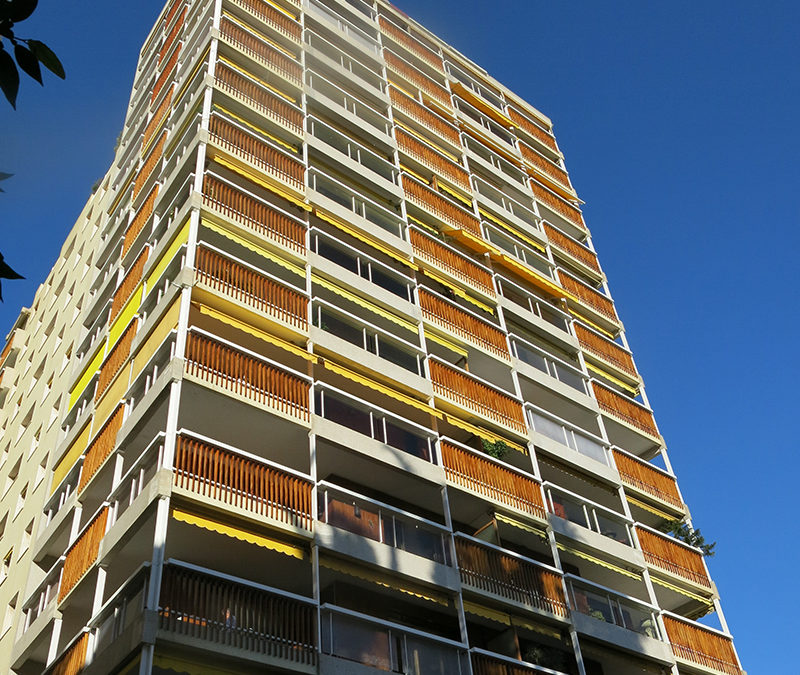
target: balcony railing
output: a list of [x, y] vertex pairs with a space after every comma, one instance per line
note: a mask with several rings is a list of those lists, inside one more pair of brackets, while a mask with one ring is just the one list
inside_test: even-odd
[[577, 242], [550, 225], [546, 222], [543, 223], [544, 230], [551, 244], [555, 247], [566, 253], [597, 273], [601, 273], [596, 254], [593, 251]]
[[452, 228], [463, 229], [478, 237], [481, 237], [480, 223], [476, 216], [451, 201], [407, 174], [403, 173], [401, 177], [402, 185], [407, 199], [417, 206], [431, 213], [437, 218]]
[[441, 177], [470, 192], [469, 173], [459, 164], [447, 158], [399, 127], [395, 127], [395, 135], [399, 149], [432, 171], [437, 177]]
[[535, 432], [568, 447], [576, 452], [608, 466], [609, 462], [604, 440], [542, 409], [526, 403], [529, 423]]
[[[333, 9], [316, 0], [308, 0], [308, 7], [313, 10], [313, 13], [323, 17], [330, 24], [340, 31], [348, 42], [356, 44], [369, 53], [376, 55], [379, 51], [379, 46], [376, 39], [377, 35], [377, 29], [371, 34], [360, 28], [356, 24], [349, 20]], [[369, 24], [373, 25], [372, 16]]]
[[452, 565], [449, 545], [449, 534], [445, 528], [433, 522], [326, 482], [318, 484], [318, 508], [317, 519], [327, 524], [443, 565]]
[[105, 392], [108, 387], [127, 361], [129, 356], [133, 340], [137, 333], [138, 327], [138, 323], [135, 319], [128, 326], [118, 341], [107, 356], [100, 370], [99, 374], [97, 387], [95, 393], [95, 401], [99, 400]]
[[469, 671], [466, 648], [461, 644], [401, 625], [379, 620], [326, 604], [322, 606], [322, 652], [343, 659], [363, 664], [375, 669], [407, 675], [467, 675]]
[[381, 15], [378, 20], [382, 32], [393, 40], [401, 45], [409, 52], [428, 65], [443, 73], [443, 65], [441, 56], [429, 48], [421, 42], [399, 27]]
[[82, 632], [79, 636], [47, 671], [47, 675], [78, 675], [83, 669], [86, 663], [87, 655], [89, 644], [89, 632]]
[[298, 135], [302, 133], [302, 123], [303, 115], [302, 111], [252, 77], [222, 62], [218, 62], [215, 67], [215, 83], [219, 88], [228, 93], [241, 98], [265, 116], [288, 127]]
[[563, 589], [561, 575], [557, 572], [518, 555], [457, 534], [454, 540], [461, 580], [464, 585], [511, 600], [566, 619], [568, 611]]
[[510, 507], [541, 519], [546, 517], [540, 486], [533, 478], [525, 475], [509, 466], [460, 447], [444, 440], [441, 444], [442, 461], [447, 479], [451, 482], [482, 495], [491, 501]]
[[534, 230], [539, 230], [538, 218], [532, 208], [532, 202], [527, 206], [504, 192], [485, 181], [476, 177], [472, 178], [478, 193], [493, 204], [495, 208], [503, 214], [507, 214], [516, 218], [523, 222]]
[[147, 147], [155, 134], [171, 110], [172, 102], [172, 98], [174, 91], [174, 86], [171, 86], [167, 94], [160, 104], [156, 111], [154, 112], [143, 133], [142, 146], [143, 149]]
[[196, 261], [196, 270], [197, 280], [224, 294], [266, 314], [272, 315], [300, 330], [306, 330], [308, 323], [308, 297], [243, 262], [233, 260], [207, 245], [202, 245], [197, 248]]
[[384, 49], [384, 56], [388, 69], [395, 72], [402, 78], [428, 96], [447, 108], [451, 108], [450, 98], [450, 94], [446, 88], [420, 71], [403, 59], [387, 49]]
[[151, 96], [151, 104], [155, 102], [158, 98], [160, 93], [165, 85], [169, 82], [174, 80], [177, 69], [178, 59], [181, 52], [182, 45], [179, 43], [176, 47], [169, 60], [164, 66], [153, 88]]
[[677, 487], [675, 478], [647, 462], [615, 449], [613, 454], [616, 465], [623, 482], [630, 486], [668, 503], [681, 510], [685, 508]]
[[613, 302], [604, 294], [594, 289], [565, 272], [561, 271], [559, 275], [561, 284], [564, 289], [578, 297], [581, 302], [611, 321], [615, 322], [619, 322]]
[[676, 657], [710, 670], [728, 675], [743, 675], [741, 671], [731, 638], [696, 623], [683, 620], [678, 617], [663, 615], [664, 624], [671, 647]]
[[241, 6], [277, 31], [294, 40], [299, 41], [301, 37], [302, 29], [301, 25], [295, 20], [288, 16], [288, 14], [267, 2], [260, 0], [231, 0], [237, 5]]
[[19, 623], [19, 631], [17, 636], [18, 640], [31, 626], [55, 601], [58, 594], [64, 558], [63, 556], [56, 561], [43, 579], [29, 597], [22, 608], [22, 618]]
[[522, 130], [538, 140], [544, 145], [555, 153], [559, 153], [555, 140], [551, 134], [543, 129], [539, 126], [517, 111], [512, 107], [508, 107], [508, 114], [511, 120]]
[[401, 451], [429, 462], [435, 462], [433, 448], [435, 433], [376, 406], [371, 405], [339, 390], [317, 383], [315, 387], [315, 411], [319, 416], [348, 428]]
[[638, 539], [646, 561], [653, 566], [682, 577], [709, 589], [712, 587], [701, 552], [682, 544], [667, 536], [642, 527], [637, 525], [636, 531]]
[[602, 586], [585, 581], [567, 574], [567, 586], [572, 610], [582, 614], [654, 639], [660, 639], [655, 609], [650, 606], [635, 599], [615, 592]]
[[223, 181], [215, 176], [207, 173], [203, 180], [203, 203], [212, 207], [244, 228], [273, 240], [297, 252], [303, 252], [305, 248], [305, 227], [291, 217], [243, 190]]
[[533, 247], [523, 243], [515, 237], [510, 236], [492, 224], [484, 222], [485, 238], [491, 243], [507, 252], [512, 256], [552, 282], [553, 276], [553, 267], [549, 260], [543, 254]]
[[588, 394], [588, 377], [577, 367], [553, 356], [545, 350], [511, 333], [509, 336], [514, 356], [525, 363], [556, 379], [570, 387], [584, 394]]
[[215, 112], [211, 117], [209, 127], [209, 132], [211, 139], [230, 152], [243, 157], [257, 166], [267, 173], [276, 177], [301, 192], [304, 187], [304, 164], [285, 151], [275, 147], [253, 132]]
[[[343, 73], [348, 73], [354, 77], [357, 84], [369, 91], [374, 95], [385, 92], [385, 82], [381, 76], [377, 63], [371, 68], [368, 60], [363, 59], [362, 57], [354, 58], [327, 39], [306, 27], [305, 42], [323, 56], [333, 62], [336, 71]], [[307, 58], [317, 56], [308, 53]]]
[[389, 90], [390, 99], [393, 106], [414, 120], [435, 135], [444, 139], [453, 145], [460, 146], [459, 131], [417, 101], [395, 87], [390, 85]]
[[160, 630], [201, 640], [208, 643], [237, 648], [268, 657], [300, 664], [315, 665], [317, 660], [317, 646], [314, 604], [297, 596], [282, 593], [263, 587], [241, 583], [225, 578], [220, 578], [188, 566], [169, 564], [164, 568], [161, 586], [159, 621]]
[[323, 96], [342, 108], [348, 113], [355, 116], [366, 125], [388, 137], [389, 133], [389, 122], [385, 112], [377, 110], [349, 92], [343, 89], [315, 71], [307, 67], [306, 72], [306, 82], [310, 91], [308, 93], [310, 102], [318, 96]]
[[311, 531], [313, 516], [311, 504], [312, 484], [310, 480], [267, 463], [259, 458], [218, 446], [182, 432], [177, 439], [174, 463], [174, 484], [203, 498], [210, 499], [294, 527]]
[[491, 655], [473, 647], [471, 654], [472, 671], [473, 675], [564, 675], [559, 671], [555, 671], [551, 669], [536, 666], [532, 664], [524, 663], [511, 659], [497, 655]]
[[309, 382], [247, 351], [219, 341], [199, 331], [194, 330], [187, 336], [185, 361], [187, 373], [225, 390], [304, 421], [309, 421]]
[[425, 289], [419, 289], [419, 301], [424, 317], [428, 320], [504, 359], [508, 359], [509, 355], [507, 342], [503, 332], [491, 324], [462, 309], [438, 295]]
[[220, 32], [222, 36], [248, 55], [271, 68], [293, 83], [299, 86], [301, 82], [302, 66], [291, 56], [286, 53], [283, 49], [271, 44], [267, 40], [245, 25], [233, 20], [228, 16], [223, 15], [220, 24]]
[[68, 550], [65, 558], [58, 598], [59, 604], [82, 578], [97, 559], [101, 541], [105, 535], [109, 509], [105, 505], [85, 528]]
[[150, 177], [159, 166], [164, 157], [163, 152], [167, 135], [163, 133], [151, 151], [149, 155], [140, 169], [134, 181], [133, 195], [133, 199], [136, 200], [142, 189], [147, 183]]
[[584, 350], [604, 360], [633, 377], [639, 379], [631, 354], [626, 350], [612, 341], [592, 331], [579, 322], [574, 323], [576, 337]]
[[572, 192], [572, 188], [566, 171], [558, 165], [547, 159], [531, 148], [520, 141], [519, 146], [523, 159], [529, 164], [553, 180]]
[[570, 333], [571, 318], [568, 314], [556, 308], [550, 303], [532, 292], [529, 288], [525, 288], [501, 276], [497, 275], [496, 277], [500, 294], [505, 298], [516, 304], [566, 333]]
[[521, 403], [514, 398], [486, 384], [465, 372], [452, 367], [438, 360], [429, 359], [430, 376], [435, 392], [439, 395], [447, 398], [463, 407], [486, 417], [496, 423], [509, 427], [522, 434], [527, 434]]
[[608, 388], [592, 379], [592, 389], [601, 409], [605, 412], [624, 421], [652, 437], [658, 438], [659, 435], [652, 412], [647, 408], [628, 398]]
[[126, 230], [124, 237], [122, 255], [123, 259], [141, 232], [153, 213], [156, 200], [158, 196], [160, 186], [157, 183], [153, 188], [144, 202], [140, 207], [135, 216]]
[[505, 145], [497, 146], [507, 151], [512, 151], [515, 147], [515, 137], [506, 128], [495, 122], [492, 118], [485, 114], [462, 98], [457, 96], [455, 100], [455, 106], [458, 111], [472, 123], [472, 128], [478, 127], [479, 136], [484, 138], [493, 144], [499, 141]]
[[170, 51], [174, 43], [184, 26], [185, 19], [187, 14], [188, 9], [185, 6], [180, 16], [173, 26], [169, 33], [166, 37], [158, 53], [158, 65], [160, 66], [164, 58]]
[[105, 423], [100, 431], [86, 450], [78, 486], [78, 492], [82, 491], [110, 455], [116, 444], [116, 437], [124, 419], [125, 408], [122, 403]]
[[545, 481], [544, 486], [550, 511], [557, 516], [588, 529], [627, 546], [633, 546], [631, 535], [631, 522], [623, 515]]
[[150, 249], [146, 247], [132, 265], [114, 293], [111, 310], [109, 318], [109, 324], [111, 324], [121, 311], [142, 279], [145, 265], [148, 259]]
[[487, 295], [494, 296], [495, 293], [491, 274], [488, 270], [435, 239], [415, 228], [409, 228], [409, 238], [414, 251], [414, 255], [439, 268], [466, 284], [477, 288]]

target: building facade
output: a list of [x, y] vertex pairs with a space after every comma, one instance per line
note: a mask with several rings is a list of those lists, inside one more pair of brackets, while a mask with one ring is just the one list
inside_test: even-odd
[[701, 551], [661, 532], [665, 523], [690, 520], [548, 118], [384, 0], [173, 0], [164, 8], [142, 49], [116, 159], [79, 218], [52, 273], [15, 325], [0, 358], [1, 546], [2, 551], [0, 670], [18, 673], [281, 673], [449, 675], [598, 675], [743, 673]]

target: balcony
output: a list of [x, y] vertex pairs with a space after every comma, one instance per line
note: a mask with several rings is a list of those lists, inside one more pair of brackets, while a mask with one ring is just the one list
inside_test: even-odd
[[518, 360], [555, 379], [572, 389], [584, 395], [588, 395], [588, 377], [576, 366], [554, 356], [540, 347], [514, 334], [508, 334], [514, 356]]
[[168, 634], [171, 639], [191, 646], [200, 643], [208, 650], [231, 649], [245, 653], [248, 657], [274, 665], [288, 665], [305, 666], [303, 672], [316, 672], [317, 653], [316, 610], [311, 600], [262, 586], [235, 581], [228, 577], [219, 577], [188, 565], [174, 563], [165, 565], [161, 584], [160, 607], [158, 622], [159, 631]]
[[236, 5], [241, 7], [278, 32], [296, 42], [301, 40], [302, 26], [284, 10], [278, 8], [269, 3], [258, 0], [230, 0]]
[[[463, 98], [456, 96], [455, 105], [462, 128], [468, 133], [509, 159], [518, 159], [514, 135], [494, 120], [495, 114], [489, 116]], [[473, 96], [467, 96], [472, 102], [478, 103]], [[485, 110], [488, 106], [480, 105]]]
[[562, 584], [561, 575], [555, 570], [513, 553], [458, 534], [455, 538], [456, 553], [462, 582], [466, 588], [480, 593], [498, 597], [524, 607], [564, 620], [568, 619], [568, 610]]
[[172, 110], [172, 101], [174, 90], [174, 85], [169, 88], [165, 97], [150, 119], [143, 133], [142, 146], [143, 150], [148, 147], [152, 139]]
[[302, 134], [303, 112], [275, 90], [248, 73], [232, 65], [220, 61], [215, 64], [215, 83], [218, 88], [223, 91], [253, 108], [268, 119], [288, 129], [298, 136]]
[[[345, 17], [338, 8], [335, 10], [331, 7], [316, 0], [309, 0], [307, 4], [310, 17], [322, 22], [339, 34], [347, 44], [356, 46], [374, 58], [378, 56], [380, 50], [377, 40], [377, 31], [374, 25], [374, 19], [370, 13], [369, 22], [360, 17], [358, 23]], [[368, 25], [370, 33], [366, 30]]]
[[311, 532], [313, 515], [311, 506], [312, 484], [309, 479], [274, 465], [260, 458], [217, 445], [183, 432], [177, 438], [174, 463], [174, 484], [177, 489], [188, 493], [194, 498], [212, 504], [217, 504], [260, 517], [291, 529]]
[[82, 632], [76, 639], [72, 641], [68, 647], [56, 661], [53, 665], [48, 667], [46, 671], [49, 675], [74, 675], [82, 671], [86, 663], [90, 637], [88, 632]]
[[104, 505], [84, 529], [67, 551], [64, 563], [58, 595], [59, 605], [84, 576], [96, 561], [99, 553], [100, 544], [105, 534], [109, 511], [108, 507]]
[[292, 373], [253, 353], [217, 339], [197, 329], [192, 329], [186, 340], [185, 370], [187, 375], [222, 391], [305, 423], [309, 423], [309, 382], [299, 375]]
[[574, 198], [575, 194], [574, 190], [571, 185], [567, 172], [558, 164], [540, 154], [535, 150], [520, 141], [519, 146], [523, 159], [536, 173], [541, 174], [541, 179], [545, 182], [551, 183], [551, 187], [568, 198]]
[[660, 443], [660, 435], [656, 426], [652, 411], [643, 405], [618, 393], [592, 379], [592, 389], [602, 411], [643, 433]]
[[158, 98], [160, 93], [168, 81], [174, 81], [177, 70], [178, 60], [182, 47], [182, 43], [178, 43], [168, 61], [164, 65], [158, 78], [152, 90], [151, 97], [151, 106]]
[[[469, 668], [466, 647], [459, 643], [433, 636], [429, 633], [386, 621], [375, 619], [359, 613], [325, 604], [321, 609], [322, 653], [340, 659], [361, 664], [371, 669], [365, 672], [387, 671], [407, 675], [469, 675]], [[348, 672], [330, 662], [331, 672]]]
[[395, 137], [397, 141], [399, 150], [432, 172], [439, 179], [443, 179], [469, 193], [472, 191], [469, 180], [469, 173], [458, 163], [451, 158], [446, 156], [429, 145], [420, 141], [417, 137], [398, 126], [395, 130]]
[[[422, 93], [423, 97], [427, 96], [441, 106], [449, 110], [451, 107], [450, 94], [445, 87], [413, 66], [408, 62], [389, 50], [385, 48], [383, 52], [387, 68]], [[391, 72], [388, 79], [392, 80]]]
[[109, 318], [109, 324], [113, 324], [115, 319], [120, 313], [139, 285], [143, 277], [144, 268], [149, 256], [150, 248], [145, 248], [130, 268], [114, 293], [113, 297], [111, 310]]
[[133, 189], [132, 198], [135, 201], [150, 178], [159, 167], [164, 158], [164, 148], [167, 134], [163, 133], [140, 168], [136, 176]]
[[507, 507], [537, 519], [546, 520], [545, 508], [539, 483], [531, 477], [506, 464], [449, 442], [443, 440], [441, 444], [441, 456], [446, 476], [448, 481], [491, 502]]
[[532, 179], [529, 182], [535, 198], [539, 202], [548, 209], [558, 216], [562, 218], [579, 231], [583, 233], [587, 231], [583, 219], [581, 210], [570, 202], [565, 200], [536, 181]]
[[447, 141], [452, 146], [460, 149], [461, 143], [458, 129], [430, 110], [416, 100], [394, 86], [390, 84], [389, 89], [389, 95], [393, 107], [418, 124], [421, 129], [431, 133], [434, 138]]
[[528, 436], [521, 403], [515, 398], [478, 379], [464, 371], [451, 366], [437, 359], [429, 358], [430, 375], [435, 394], [453, 403], [456, 407], [465, 409], [482, 416], [503, 427], [509, 428], [519, 434]]
[[577, 321], [574, 325], [576, 336], [582, 349], [591, 356], [597, 357], [600, 361], [611, 365], [614, 369], [639, 382], [639, 376], [634, 364], [632, 356], [629, 351], [612, 341], [586, 327]]
[[133, 219], [128, 226], [125, 232], [121, 257], [124, 259], [126, 255], [130, 250], [147, 223], [148, 223], [153, 213], [160, 187], [157, 183], [152, 189], [147, 198], [139, 208]]
[[596, 254], [590, 249], [564, 234], [544, 221], [543, 225], [545, 233], [552, 246], [587, 268], [598, 277], [603, 277]]
[[560, 154], [554, 138], [550, 132], [544, 129], [524, 115], [516, 110], [514, 107], [509, 106], [508, 111], [508, 115], [517, 127], [538, 141], [550, 150], [557, 155]]
[[479, 291], [482, 294], [495, 298], [495, 292], [491, 272], [487, 269], [438, 240], [411, 226], [408, 231], [414, 254], [423, 261], [453, 277], [466, 286]]
[[664, 614], [662, 618], [672, 650], [679, 664], [708, 673], [730, 675], [743, 675], [732, 641], [729, 636], [694, 622], [689, 621], [673, 615]]
[[94, 439], [86, 449], [77, 490], [80, 494], [86, 486], [112, 453], [116, 445], [117, 434], [122, 425], [125, 414], [124, 405], [120, 405], [114, 413], [110, 416]]
[[560, 269], [559, 274], [560, 283], [565, 289], [579, 300], [577, 311], [582, 312], [587, 308], [591, 311], [590, 318], [595, 318], [595, 315], [599, 315], [600, 319], [618, 331], [619, 321], [612, 299]]
[[219, 293], [248, 307], [270, 316], [299, 331], [306, 331], [308, 327], [308, 298], [295, 289], [243, 262], [234, 260], [208, 245], [202, 244], [197, 247], [195, 264], [197, 282]]
[[[481, 203], [491, 210], [499, 214], [499, 217], [507, 219], [525, 232], [534, 231], [538, 233], [540, 229], [538, 217], [532, 209], [532, 201], [525, 205], [518, 199], [509, 195], [508, 192], [514, 192], [509, 188], [501, 189], [478, 177], [473, 177], [473, 181]], [[541, 242], [537, 244], [540, 249], [544, 248]], [[523, 194], [517, 194], [517, 197], [522, 198]]]
[[564, 675], [560, 672], [511, 659], [490, 654], [474, 648], [471, 651], [471, 657], [472, 671], [473, 675]]
[[481, 237], [480, 222], [474, 214], [457, 205], [434, 190], [413, 178], [404, 172], [401, 179], [406, 198], [410, 202], [424, 211], [430, 214], [450, 228], [458, 230], [462, 229], [477, 237]]
[[528, 314], [541, 320], [541, 324], [545, 327], [554, 326], [558, 331], [547, 330], [551, 335], [568, 347], [574, 347], [570, 327], [572, 323], [570, 315], [555, 307], [552, 301], [544, 299], [529, 288], [519, 285], [500, 275], [496, 275], [497, 284], [501, 296], [509, 301], [509, 305], [513, 304], [524, 310]]
[[654, 498], [660, 503], [683, 514], [686, 508], [682, 500], [674, 477], [649, 463], [619, 449], [614, 449], [613, 454], [615, 463], [623, 483], [628, 488], [632, 488], [636, 492], [650, 498]]
[[378, 20], [380, 28], [383, 34], [391, 39], [421, 61], [443, 74], [443, 65], [441, 56], [398, 26], [387, 19], [383, 16], [379, 16]]
[[95, 402], [99, 401], [116, 376], [122, 369], [129, 357], [132, 343], [137, 333], [138, 327], [138, 321], [134, 319], [128, 326], [120, 338], [107, 355], [99, 371], [98, 382], [94, 398]]
[[305, 226], [288, 215], [254, 196], [254, 195], [207, 172], [203, 179], [203, 204], [229, 219], [247, 231], [259, 236], [267, 238], [296, 253], [305, 253]]
[[701, 551], [660, 533], [637, 525], [636, 530], [637, 537], [647, 563], [658, 570], [667, 572], [690, 582], [708, 591], [712, 591], [712, 586]]

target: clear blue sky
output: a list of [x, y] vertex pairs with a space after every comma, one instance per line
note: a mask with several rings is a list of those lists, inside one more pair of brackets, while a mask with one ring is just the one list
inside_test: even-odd
[[[696, 526], [718, 543], [718, 555], [709, 562], [743, 661], [750, 675], [790, 672], [800, 604], [793, 570], [800, 556], [797, 520], [798, 432], [789, 425], [796, 418], [798, 370], [796, 354], [800, 324], [796, 294], [800, 245], [798, 206], [800, 11], [796, 2], [723, 0], [642, 1], [528, 0], [465, 3], [461, 0], [402, 0], [399, 5], [551, 117], [574, 183], [587, 204], [585, 211], [653, 406]], [[95, 0], [64, 4], [45, 0], [20, 34], [45, 40], [62, 58], [69, 77], [65, 84], [49, 76], [43, 89], [32, 81], [24, 81], [16, 113], [0, 102], [0, 170], [15, 172], [0, 196], [0, 251], [29, 281], [4, 283], [5, 304], [0, 305], [0, 333], [5, 334], [21, 306], [27, 305], [51, 266], [94, 181], [105, 173], [123, 121], [138, 50], [161, 4], [156, 0], [121, 3]]]

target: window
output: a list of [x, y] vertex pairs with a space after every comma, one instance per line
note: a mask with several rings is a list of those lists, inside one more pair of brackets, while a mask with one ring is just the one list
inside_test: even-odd
[[5, 580], [9, 573], [13, 554], [13, 548], [7, 552], [0, 564], [0, 584]]

